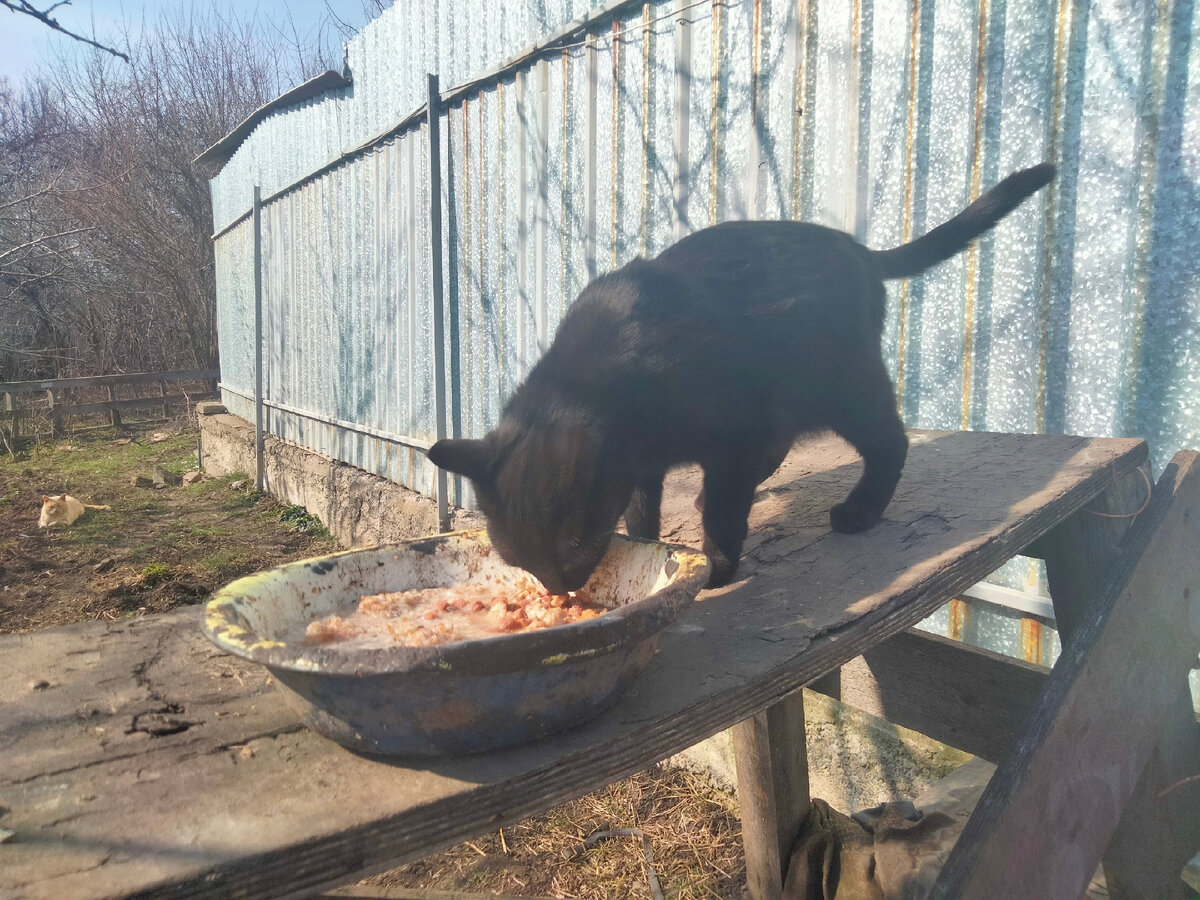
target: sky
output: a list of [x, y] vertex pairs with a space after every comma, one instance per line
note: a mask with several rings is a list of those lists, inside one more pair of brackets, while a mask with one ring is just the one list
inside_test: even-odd
[[[51, 14], [65, 28], [88, 37], [96, 36], [101, 42], [125, 19], [134, 22], [153, 19], [160, 10], [173, 10], [202, 5], [192, 0], [72, 0], [67, 4], [58, 8]], [[31, 17], [0, 7], [0, 75], [17, 82], [55, 51], [72, 43], [71, 39], [48, 28]], [[203, 0], [202, 6], [214, 6], [220, 10], [233, 10], [244, 16], [257, 12], [285, 24], [291, 17], [301, 34], [318, 25], [331, 9], [340, 20], [359, 29], [369, 20], [360, 0], [225, 0]], [[53, 5], [54, 0], [32, 0], [32, 6], [44, 10]], [[333, 55], [340, 58], [340, 51]]]

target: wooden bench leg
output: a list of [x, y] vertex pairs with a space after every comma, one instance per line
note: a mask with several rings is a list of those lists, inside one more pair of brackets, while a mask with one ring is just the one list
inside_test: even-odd
[[1200, 848], [1200, 783], [1179, 784], [1185, 779], [1200, 774], [1200, 728], [1197, 724], [1189, 690], [1185, 689], [1178, 694], [1167, 725], [1144, 770], [1104, 857], [1104, 869], [1109, 896], [1123, 900], [1151, 897], [1164, 899], [1195, 897], [1181, 879], [1180, 873], [1188, 861]]
[[[1200, 537], [1200, 453], [1180, 452], [1168, 466], [1149, 504], [1118, 548], [1096, 556], [1107, 559], [1100, 576], [1090, 575], [1079, 559], [1060, 559], [1055, 565], [1071, 563], [1080, 577], [1102, 583], [1078, 615], [1041, 699], [978, 803], [934, 888], [934, 898], [965, 900], [1001, 897], [1080, 897], [1127, 809], [1134, 815], [1143, 806], [1134, 789], [1145, 789], [1147, 764], [1152, 765], [1158, 738], [1171, 723], [1178, 724], [1180, 691], [1200, 648], [1200, 636], [1192, 631], [1200, 617], [1200, 572], [1195, 563]], [[1182, 863], [1173, 871], [1161, 871], [1164, 894], [1139, 884], [1136, 896], [1172, 897]], [[1081, 588], [1059, 584], [1062, 597]], [[1162, 831], [1162, 801], [1153, 797]], [[1099, 527], [1080, 524], [1083, 532]]]
[[762, 712], [734, 726], [732, 733], [747, 872], [747, 888], [751, 900], [779, 900], [787, 862], [800, 825], [809, 808], [809, 791], [803, 698], [802, 691], [796, 691]]
[[1043, 538], [1040, 545], [1046, 563], [1048, 584], [1055, 611], [1056, 626], [1063, 644], [1067, 643], [1090, 604], [1100, 591], [1112, 567], [1122, 540], [1137, 518], [1131, 515], [1144, 506], [1152, 483], [1149, 462], [1116, 481], [1102, 494]]
[[[1186, 686], [1182, 684], [1171, 718], [1132, 796], [1103, 861], [1108, 889], [1113, 898], [1184, 897], [1189, 895], [1177, 874], [1200, 844], [1200, 794], [1158, 795], [1184, 777], [1200, 772], [1200, 735]], [[1091, 600], [1100, 591], [1119, 542], [1134, 520], [1128, 514], [1142, 507], [1149, 482], [1149, 464], [1117, 481], [1108, 491], [1044, 540], [1048, 579], [1060, 632], [1065, 643]]]

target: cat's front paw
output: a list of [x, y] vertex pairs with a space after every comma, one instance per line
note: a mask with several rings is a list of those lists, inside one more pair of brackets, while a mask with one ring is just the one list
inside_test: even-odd
[[710, 562], [710, 576], [706, 586], [708, 588], [722, 587], [732, 580], [738, 568], [738, 559], [731, 560], [727, 555], [718, 549], [710, 542], [706, 540], [704, 550]]
[[880, 513], [856, 504], [845, 502], [833, 507], [830, 511], [830, 521], [832, 529], [836, 532], [846, 534], [852, 534], [864, 531], [872, 527], [880, 521], [881, 517]]

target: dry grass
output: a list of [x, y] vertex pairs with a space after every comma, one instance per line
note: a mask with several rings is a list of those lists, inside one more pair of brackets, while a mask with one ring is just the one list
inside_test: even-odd
[[[683, 770], [658, 766], [539, 816], [367, 880], [364, 884], [513, 895], [605, 900], [651, 898], [650, 866], [666, 899], [685, 900], [739, 900], [746, 879], [736, 801], [701, 776]], [[603, 838], [584, 850], [581, 846], [590, 835], [615, 829], [637, 829], [646, 837], [653, 855], [649, 862], [641, 838], [632, 835]]]

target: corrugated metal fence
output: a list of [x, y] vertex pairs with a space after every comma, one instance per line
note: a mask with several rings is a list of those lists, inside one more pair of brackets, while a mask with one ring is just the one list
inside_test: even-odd
[[[427, 129], [422, 120], [426, 72], [440, 72], [445, 110], [441, 121], [448, 432], [478, 437], [496, 423], [503, 402], [551, 338], [563, 311], [592, 274], [661, 250], [685, 232], [730, 218], [803, 218], [843, 228], [875, 247], [893, 246], [942, 222], [1009, 171], [1049, 158], [1060, 164], [1060, 179], [971, 250], [919, 280], [892, 286], [884, 343], [906, 422], [918, 427], [1136, 435], [1149, 439], [1157, 465], [1181, 446], [1200, 446], [1200, 150], [1194, 1], [1126, 2], [1019, 0], [714, 0], [606, 4], [451, 1], [395, 5], [346, 46], [352, 84], [266, 117], [213, 180], [222, 384], [228, 406], [253, 419], [253, 242], [248, 214], [254, 185], [262, 185], [266, 382], [270, 432], [430, 494], [435, 474], [418, 451], [435, 436]], [[1016, 568], [1001, 579], [1019, 584], [1027, 575]], [[455, 484], [451, 502], [470, 501]]]

